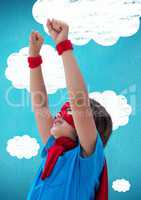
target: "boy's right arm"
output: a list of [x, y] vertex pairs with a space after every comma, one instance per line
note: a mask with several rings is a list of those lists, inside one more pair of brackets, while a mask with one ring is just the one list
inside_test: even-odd
[[50, 130], [53, 125], [53, 118], [48, 108], [47, 107], [43, 107], [41, 108], [36, 110], [34, 113], [38, 128], [41, 138], [43, 144], [46, 144], [47, 140], [50, 135]]
[[[34, 112], [39, 132], [41, 136], [42, 142], [45, 144], [49, 135], [50, 135], [50, 130], [53, 124], [53, 118], [49, 110], [47, 93], [46, 90], [44, 82], [42, 73], [41, 66], [39, 66], [33, 69], [30, 69], [30, 86], [31, 98], [32, 108]], [[32, 32], [30, 36], [29, 55], [29, 56], [34, 57], [38, 56], [40, 52], [41, 47], [43, 43], [43, 39], [38, 32]]]

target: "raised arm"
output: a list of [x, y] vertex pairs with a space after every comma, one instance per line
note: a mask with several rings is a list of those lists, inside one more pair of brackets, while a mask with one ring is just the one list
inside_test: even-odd
[[[65, 77], [68, 91], [70, 100], [70, 104], [72, 111], [73, 118], [80, 143], [83, 148], [85, 155], [90, 155], [93, 151], [96, 143], [96, 139], [97, 135], [95, 122], [93, 118], [92, 111], [90, 107], [88, 92], [82, 76], [78, 65], [74, 56], [72, 50], [68, 50], [62, 53], [62, 60], [64, 65]], [[47, 26], [48, 28], [50, 33], [56, 44], [56, 45], [65, 40], [68, 39], [68, 33], [69, 29], [68, 25], [61, 21], [53, 19], [52, 21], [48, 19]]]
[[[53, 118], [49, 110], [48, 102], [48, 98], [44, 82], [42, 72], [41, 65], [39, 65], [39, 66], [33, 69], [31, 67], [30, 72], [30, 86], [31, 98], [32, 108], [34, 112], [36, 120], [40, 135], [41, 135], [42, 142], [45, 144], [50, 132], [50, 128], [52, 127], [53, 123]], [[30, 36], [29, 41], [29, 56], [31, 57], [35, 57], [39, 56], [41, 47], [43, 43], [43, 39], [39, 33], [33, 31]]]

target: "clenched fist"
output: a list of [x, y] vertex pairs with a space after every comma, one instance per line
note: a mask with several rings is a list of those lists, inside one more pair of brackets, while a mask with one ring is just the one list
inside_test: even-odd
[[41, 35], [37, 32], [36, 31], [32, 31], [30, 36], [29, 39], [29, 56], [35, 57], [39, 55], [40, 54], [40, 50], [44, 41], [44, 40]]
[[59, 20], [53, 19], [52, 20], [48, 19], [47, 22], [47, 27], [50, 34], [52, 38], [56, 44], [56, 45], [61, 42], [67, 39], [68, 39], [69, 26], [65, 23], [64, 22]]

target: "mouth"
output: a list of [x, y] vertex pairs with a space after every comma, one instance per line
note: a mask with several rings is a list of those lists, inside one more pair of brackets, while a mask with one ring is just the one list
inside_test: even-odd
[[53, 125], [60, 124], [62, 123], [62, 120], [60, 119], [55, 119]]
[[62, 124], [60, 122], [54, 122], [54, 125]]

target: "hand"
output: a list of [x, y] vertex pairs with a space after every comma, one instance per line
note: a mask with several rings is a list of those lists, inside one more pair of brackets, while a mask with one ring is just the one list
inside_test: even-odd
[[29, 45], [30, 43], [29, 52], [29, 56], [34, 57], [38, 56], [40, 54], [40, 50], [44, 41], [44, 40], [41, 35], [37, 32], [36, 31], [32, 31], [29, 39]]
[[52, 19], [53, 20], [48, 19], [47, 21], [47, 25], [46, 23], [49, 32], [53, 40], [55, 41], [56, 45], [65, 40], [68, 39], [69, 26], [65, 23], [63, 21]]

